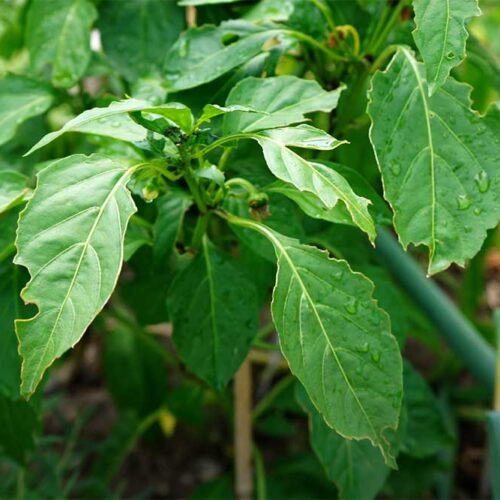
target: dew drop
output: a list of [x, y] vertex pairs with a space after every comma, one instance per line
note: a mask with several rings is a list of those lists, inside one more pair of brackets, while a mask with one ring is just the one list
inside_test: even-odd
[[333, 276], [335, 280], [339, 280], [342, 279], [344, 273], [343, 270], [337, 270], [333, 275]]
[[107, 122], [107, 118], [106, 117], [102, 117], [97, 120], [99, 124], [100, 123], [103, 124]]
[[454, 59], [455, 55], [455, 53], [453, 51], [449, 51], [446, 56], [448, 60]]
[[485, 171], [481, 171], [481, 172], [477, 174], [474, 178], [479, 190], [481, 193], [485, 193], [489, 188], [490, 181], [488, 175]]
[[468, 209], [471, 205], [471, 201], [469, 197], [465, 194], [462, 194], [457, 197], [457, 203], [458, 207], [460, 210], [464, 210]]
[[369, 348], [369, 344], [366, 342], [363, 343], [356, 349], [360, 352], [364, 353], [368, 352]]
[[401, 167], [400, 167], [399, 163], [393, 162], [390, 168], [393, 175], [397, 176], [399, 175], [401, 171]]
[[380, 352], [378, 351], [374, 351], [371, 353], [371, 357], [372, 359], [375, 363], [379, 363], [380, 359]]
[[482, 213], [482, 209], [478, 207], [474, 209], [473, 213], [477, 216], [478, 216]]
[[116, 122], [112, 122], [111, 126], [114, 128], [119, 128], [121, 125], [119, 121], [114, 121]]
[[354, 315], [357, 311], [357, 303], [356, 299], [353, 299], [351, 300], [345, 304], [345, 308], [348, 313], [352, 315]]

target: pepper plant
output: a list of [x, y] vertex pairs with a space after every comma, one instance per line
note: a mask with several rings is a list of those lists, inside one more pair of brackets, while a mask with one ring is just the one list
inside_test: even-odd
[[[402, 247], [417, 246], [430, 276], [473, 260], [500, 219], [500, 107], [493, 103], [499, 94], [499, 61], [466, 29], [470, 19], [482, 14], [476, 0], [408, 0], [366, 1], [305, 0], [245, 2], [132, 0], [126, 2], [79, 0], [8, 1], [0, 41], [5, 72], [0, 82], [0, 141], [3, 145], [0, 178], [1, 395], [0, 420], [12, 419], [24, 443], [0, 437], [5, 452], [22, 465], [33, 445], [39, 394], [55, 363], [79, 343], [88, 329], [102, 329], [106, 317], [139, 326], [169, 322], [176, 354], [191, 377], [222, 395], [246, 358], [255, 350], [274, 351], [273, 331], [293, 379], [297, 401], [309, 417], [312, 448], [343, 498], [375, 497], [400, 459], [424, 460], [453, 445], [453, 434], [431, 389], [401, 353], [410, 330], [432, 328], [402, 293], [375, 252], [377, 235], [393, 228]], [[117, 354], [120, 340], [110, 333], [106, 337], [108, 358]], [[114, 393], [127, 390], [127, 382], [108, 376]], [[471, 88], [481, 71], [489, 76]], [[466, 58], [467, 46], [477, 58]], [[122, 378], [142, 376], [123, 372]], [[168, 395], [160, 395], [158, 409]]]

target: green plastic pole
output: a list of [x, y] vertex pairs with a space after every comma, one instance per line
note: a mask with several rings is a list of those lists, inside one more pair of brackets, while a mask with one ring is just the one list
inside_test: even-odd
[[383, 228], [379, 227], [376, 242], [376, 250], [381, 257], [385, 266], [389, 269], [405, 290], [422, 309], [437, 328], [449, 346], [459, 357], [470, 372], [483, 384], [493, 392], [494, 387], [495, 373], [495, 351], [481, 336], [474, 327], [464, 316], [455, 305], [433, 281], [425, 276], [418, 264], [404, 251], [390, 232]]
[[490, 459], [490, 466], [492, 490], [492, 496], [493, 500], [500, 500], [500, 309], [494, 310], [494, 320], [496, 329], [497, 347], [495, 391], [493, 407], [493, 411], [489, 412], [487, 416], [488, 439]]

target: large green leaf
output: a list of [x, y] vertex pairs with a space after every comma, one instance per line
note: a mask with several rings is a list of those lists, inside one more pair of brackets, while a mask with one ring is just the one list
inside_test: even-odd
[[258, 231], [272, 242], [278, 259], [278, 271], [272, 305], [272, 315], [280, 340], [280, 345], [292, 371], [304, 386], [310, 398], [329, 426], [344, 437], [358, 440], [367, 439], [380, 448], [388, 465], [395, 466], [387, 434], [397, 427], [402, 395], [402, 361], [397, 342], [390, 332], [389, 317], [377, 305], [373, 298], [373, 284], [362, 275], [351, 271], [346, 262], [329, 258], [328, 254], [314, 247], [303, 245], [296, 240], [284, 236], [255, 221], [229, 217], [230, 222]]
[[141, 111], [160, 115], [172, 121], [185, 131], [190, 131], [193, 124], [193, 118], [189, 109], [180, 103], [172, 103], [156, 106], [146, 101], [135, 99], [128, 99], [121, 101], [113, 102], [107, 107], [89, 109], [69, 121], [59, 130], [46, 135], [25, 154], [28, 155], [48, 144], [67, 132], [79, 132], [100, 135], [131, 142], [145, 140], [147, 130], [137, 124], [127, 115], [132, 112]]
[[21, 215], [16, 243], [18, 250], [15, 262], [29, 269], [31, 280], [21, 294], [25, 302], [38, 305], [38, 314], [31, 319], [16, 321], [16, 328], [20, 343], [20, 353], [23, 359], [21, 392], [28, 397], [34, 392], [46, 369], [67, 350], [75, 345], [106, 302], [114, 289], [122, 263], [123, 253], [123, 242], [128, 220], [136, 208], [125, 186], [134, 168], [127, 163], [97, 155], [89, 156], [75, 155], [53, 163], [39, 173], [37, 187], [32, 198]]
[[30, 55], [32, 65], [36, 72], [41, 73], [49, 63], [52, 67], [51, 79], [54, 86], [70, 87], [76, 83], [82, 76], [90, 60], [91, 55], [90, 42], [90, 32], [97, 15], [94, 5], [88, 0], [33, 0], [29, 9], [26, 32], [27, 36], [27, 45]]
[[335, 483], [339, 491], [339, 497], [343, 499], [350, 499], [354, 500], [374, 498], [384, 484], [389, 474], [390, 469], [385, 465], [383, 457], [379, 450], [371, 445], [369, 441], [355, 441], [343, 438], [328, 426], [311, 402], [302, 386], [296, 385], [296, 396], [299, 403], [309, 415], [310, 437], [311, 446], [324, 468], [329, 479]]
[[305, 159], [291, 148], [296, 147], [323, 150], [333, 149], [342, 143], [324, 132], [307, 125], [300, 125], [293, 128], [286, 128], [267, 130], [253, 133], [249, 135], [256, 139], [262, 147], [267, 164], [272, 172], [277, 178], [293, 185], [300, 191], [304, 191], [310, 193], [319, 199], [327, 209], [333, 208], [340, 202], [344, 204], [353, 222], [370, 236], [371, 241], [375, 239], [375, 226], [368, 210], [369, 200], [356, 195], [346, 180], [333, 169], [321, 163]]
[[28, 180], [26, 176], [16, 171], [10, 171], [0, 171], [0, 213], [7, 210], [22, 200], [27, 190], [26, 185]]
[[241, 81], [231, 90], [226, 102], [227, 106], [240, 105], [247, 106], [260, 113], [231, 113], [224, 118], [224, 130], [225, 134], [254, 131], [285, 126], [305, 121], [305, 115], [317, 111], [328, 112], [335, 108], [339, 99], [342, 87], [330, 92], [325, 91], [316, 81], [302, 79], [292, 76], [282, 76], [263, 79], [251, 77]]
[[258, 327], [259, 312], [257, 294], [254, 285], [230, 258], [219, 251], [205, 237], [202, 250], [186, 269], [178, 275], [172, 284], [167, 301], [169, 314], [173, 324], [173, 340], [182, 358], [194, 373], [218, 389], [223, 389], [247, 355]]
[[164, 69], [168, 90], [175, 91], [192, 88], [211, 81], [233, 69], [245, 63], [264, 50], [265, 43], [280, 34], [281, 30], [274, 27], [261, 27], [241, 21], [227, 21], [217, 27], [208, 25], [198, 28], [191, 28], [183, 34], [167, 54], [164, 65]]
[[466, 42], [468, 34], [464, 24], [467, 19], [481, 14], [477, 0], [414, 0], [415, 19], [416, 27], [413, 36], [425, 63], [429, 95], [431, 95], [445, 83], [451, 69], [459, 65], [464, 60], [466, 49]]
[[41, 114], [47, 110], [53, 101], [53, 95], [49, 87], [41, 83], [35, 81], [23, 76], [13, 75], [6, 75], [0, 82], [0, 144], [4, 144], [14, 136], [18, 126], [28, 119]]
[[395, 212], [394, 223], [402, 244], [424, 244], [430, 248], [429, 273], [436, 273], [445, 269], [453, 262], [462, 265], [479, 251], [486, 236], [486, 230], [497, 225], [500, 218], [500, 178], [498, 174], [498, 151], [500, 140], [500, 111], [496, 108], [484, 119], [470, 109], [469, 87], [451, 79], [432, 97], [428, 98], [428, 86], [423, 76], [423, 65], [417, 63], [410, 50], [401, 47], [385, 72], [379, 72], [374, 76], [370, 93], [369, 112], [372, 118], [371, 139], [383, 177], [385, 196]]
[[128, 0], [124, 2], [117, 2], [113, 0], [106, 0], [99, 5], [99, 18], [98, 25], [100, 30], [102, 43], [105, 54], [115, 68], [131, 82], [141, 77], [151, 74], [159, 73], [162, 69], [166, 51], [178, 37], [184, 26], [184, 10], [178, 7], [174, 1], [142, 0]]

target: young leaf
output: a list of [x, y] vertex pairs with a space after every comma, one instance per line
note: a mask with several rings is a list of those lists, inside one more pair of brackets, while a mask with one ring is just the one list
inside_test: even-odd
[[16, 171], [8, 171], [0, 171], [0, 214], [15, 205], [22, 200], [27, 190], [26, 186], [28, 178], [24, 175]]
[[173, 249], [178, 238], [180, 229], [186, 212], [193, 202], [188, 193], [179, 189], [173, 189], [158, 200], [158, 215], [155, 222], [153, 230], [154, 234], [154, 242], [153, 247], [155, 258], [161, 259], [167, 256]]
[[281, 29], [261, 27], [242, 21], [226, 21], [217, 27], [208, 25], [198, 28], [191, 28], [183, 34], [167, 54], [164, 66], [165, 76], [167, 80], [167, 89], [171, 92], [192, 88], [211, 81], [246, 62], [263, 51], [266, 42], [281, 33]]
[[160, 115], [172, 121], [188, 133], [193, 127], [193, 118], [189, 109], [184, 105], [177, 103], [170, 103], [156, 106], [146, 101], [135, 99], [129, 99], [110, 103], [109, 107], [99, 108], [94, 108], [85, 111], [65, 124], [60, 130], [47, 134], [27, 152], [26, 156], [43, 147], [67, 132], [79, 132], [100, 135], [131, 142], [144, 140], [146, 136], [146, 130], [131, 119], [127, 114], [136, 111], [142, 111]]
[[20, 218], [16, 244], [19, 251], [14, 261], [30, 270], [31, 280], [21, 294], [25, 302], [36, 304], [39, 310], [35, 317], [15, 322], [20, 345], [20, 353], [23, 359], [21, 393], [26, 396], [32, 395], [48, 367], [67, 350], [75, 345], [107, 301], [115, 286], [123, 260], [123, 242], [128, 220], [135, 210], [134, 204], [125, 186], [134, 168], [127, 163], [97, 155], [89, 156], [75, 155], [52, 163], [38, 174], [38, 184], [33, 196]]
[[401, 47], [385, 72], [379, 72], [373, 77], [369, 107], [372, 123], [370, 135], [384, 183], [385, 196], [393, 208], [395, 226], [403, 246], [424, 244], [430, 248], [429, 273], [433, 274], [445, 269], [453, 262], [462, 265], [479, 251], [486, 236], [486, 230], [497, 225], [500, 218], [500, 180], [497, 161], [500, 132], [500, 112], [495, 109], [483, 119], [470, 109], [470, 88], [451, 79], [432, 97], [428, 98], [428, 87], [423, 76], [423, 66], [417, 63], [409, 49]]
[[466, 49], [466, 42], [468, 35], [464, 22], [469, 18], [481, 15], [477, 0], [414, 0], [415, 20], [416, 28], [413, 34], [416, 44], [423, 58], [425, 64], [429, 95], [433, 95], [446, 81], [452, 68], [457, 66], [464, 60]]
[[105, 0], [99, 4], [99, 18], [98, 25], [105, 54], [115, 68], [128, 80], [132, 82], [143, 76], [159, 73], [162, 68], [166, 51], [175, 41], [184, 27], [184, 10], [177, 6], [174, 1], [142, 0], [129, 0], [117, 3], [113, 0]]
[[222, 389], [234, 374], [247, 354], [257, 330], [259, 313], [257, 294], [253, 284], [229, 257], [217, 250], [205, 237], [202, 250], [192, 262], [172, 283], [167, 301], [169, 314], [173, 324], [173, 340], [182, 358], [192, 371], [217, 389]]
[[198, 127], [202, 124], [211, 121], [211, 119], [228, 113], [241, 112], [256, 112], [256, 110], [246, 106], [237, 105], [223, 106], [218, 105], [214, 104], [207, 104], [203, 109], [203, 111], [200, 117], [196, 123], [196, 127]]
[[296, 384], [296, 396], [299, 403], [307, 413], [309, 417], [310, 437], [311, 447], [322, 464], [329, 479], [334, 482], [338, 489], [340, 498], [353, 500], [374, 498], [384, 484], [389, 474], [390, 469], [385, 465], [383, 457], [379, 450], [371, 445], [369, 441], [355, 441], [346, 439], [342, 437], [329, 427], [311, 402], [301, 384]]
[[13, 75], [8, 75], [0, 80], [0, 145], [5, 143], [13, 137], [19, 125], [28, 119], [41, 114], [49, 108], [53, 100], [53, 95], [51, 89], [44, 84], [35, 81], [23, 76]]
[[309, 192], [320, 200], [328, 210], [334, 207], [340, 202], [344, 204], [355, 225], [367, 233], [372, 241], [376, 238], [375, 227], [368, 208], [370, 201], [355, 194], [346, 180], [334, 170], [318, 162], [306, 160], [290, 148], [297, 147], [324, 150], [333, 149], [342, 143], [324, 132], [307, 125], [300, 125], [294, 128], [286, 128], [267, 130], [250, 134], [259, 142], [263, 150], [266, 161], [271, 171], [277, 178], [293, 185], [300, 191]]
[[231, 90], [226, 102], [226, 106], [240, 105], [247, 106], [258, 112], [253, 114], [243, 113], [232, 113], [224, 118], [224, 133], [228, 135], [234, 133], [251, 132], [264, 129], [281, 127], [305, 121], [305, 115], [317, 111], [329, 112], [336, 107], [343, 87], [330, 92], [323, 90], [316, 81], [300, 79], [294, 76], [280, 76], [273, 78], [255, 78], [251, 77], [241, 81]]
[[278, 259], [278, 270], [272, 305], [272, 315], [280, 340], [280, 345], [292, 371], [304, 386], [310, 398], [329, 426], [344, 437], [358, 440], [367, 439], [380, 448], [388, 465], [395, 466], [386, 432], [397, 427], [402, 395], [402, 361], [397, 342], [390, 332], [389, 319], [372, 298], [373, 284], [362, 275], [351, 271], [346, 262], [329, 258], [327, 253], [282, 235], [257, 222], [229, 216], [229, 222], [258, 231], [272, 242]]
[[76, 83], [83, 74], [90, 60], [91, 55], [90, 42], [90, 34], [91, 28], [97, 16], [96, 10], [92, 2], [85, 0], [33, 0], [29, 8], [26, 31], [27, 35], [27, 45], [30, 55], [32, 66], [37, 73], [42, 73], [46, 65], [52, 65], [51, 81], [54, 85], [60, 87], [70, 87]]

